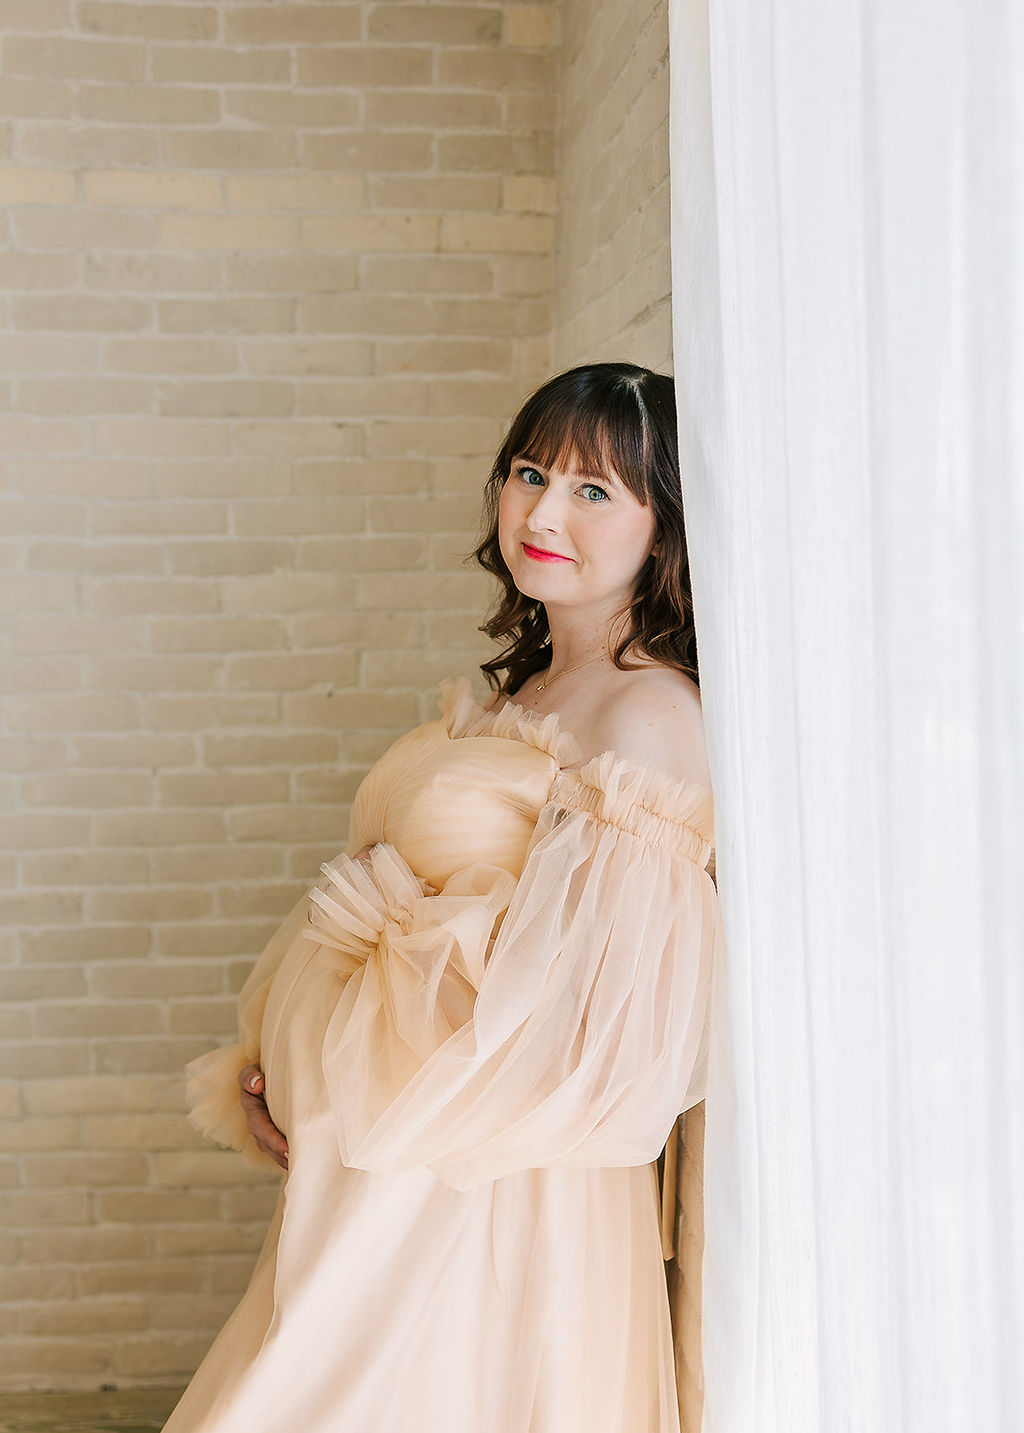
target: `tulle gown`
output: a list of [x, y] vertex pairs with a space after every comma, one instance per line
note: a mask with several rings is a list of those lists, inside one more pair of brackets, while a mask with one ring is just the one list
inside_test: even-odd
[[240, 995], [240, 1043], [196, 1060], [189, 1069], [194, 1121], [212, 1138], [262, 1160], [244, 1126], [235, 1076], [249, 1060], [263, 1065], [270, 1113], [289, 1138], [290, 1166], [252, 1282], [166, 1425], [166, 1433], [678, 1433], [679, 1425], [654, 1163], [678, 1114], [702, 1096], [705, 1015], [719, 926], [715, 887], [706, 869], [713, 845], [711, 791], [607, 754], [578, 765], [574, 740], [556, 722], [513, 705], [485, 712], [462, 680], [442, 685], [442, 718], [407, 733], [372, 767], [355, 800], [348, 852], [379, 842], [364, 862], [339, 855], [280, 927]]

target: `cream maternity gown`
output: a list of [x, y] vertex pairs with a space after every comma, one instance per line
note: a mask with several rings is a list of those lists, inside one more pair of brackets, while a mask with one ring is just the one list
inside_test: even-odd
[[701, 1096], [706, 1001], [719, 926], [715, 890], [706, 868], [713, 844], [711, 792], [605, 753], [574, 770], [577, 751], [556, 720], [509, 705], [489, 714], [462, 681], [443, 685], [443, 717], [406, 734], [374, 765], [356, 796], [348, 851], [378, 842], [367, 860], [338, 856], [272, 939], [240, 996], [240, 1044], [204, 1056], [189, 1068], [194, 1120], [213, 1138], [259, 1157], [240, 1112], [236, 1074], [248, 1060], [262, 1063], [271, 1115], [288, 1136], [291, 1163], [253, 1280], [166, 1426], [166, 1433], [679, 1433], [673, 1354], [657, 1206], [655, 1162], [679, 1112]]

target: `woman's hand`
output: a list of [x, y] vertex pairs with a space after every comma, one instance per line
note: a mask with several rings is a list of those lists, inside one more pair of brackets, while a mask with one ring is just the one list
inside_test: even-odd
[[258, 1147], [284, 1169], [288, 1170], [288, 1144], [284, 1134], [272, 1121], [266, 1106], [264, 1074], [257, 1064], [249, 1064], [242, 1069], [238, 1077], [241, 1093], [241, 1101], [249, 1129]]

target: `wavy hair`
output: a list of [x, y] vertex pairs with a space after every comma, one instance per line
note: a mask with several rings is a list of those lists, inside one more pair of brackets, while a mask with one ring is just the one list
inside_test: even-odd
[[501, 491], [517, 456], [550, 468], [568, 468], [573, 458], [585, 473], [614, 472], [642, 504], [654, 510], [656, 548], [640, 570], [631, 600], [616, 616], [628, 619], [611, 659], [620, 670], [637, 669], [628, 656], [643, 654], [698, 681], [698, 661], [679, 469], [674, 382], [672, 378], [629, 363], [597, 363], [574, 368], [549, 380], [529, 398], [512, 421], [485, 486], [482, 539], [470, 557], [499, 580], [498, 598], [480, 630], [505, 646], [496, 657], [480, 666], [492, 689], [509, 696], [550, 661], [550, 633], [544, 604], [519, 592], [499, 549], [498, 510]]

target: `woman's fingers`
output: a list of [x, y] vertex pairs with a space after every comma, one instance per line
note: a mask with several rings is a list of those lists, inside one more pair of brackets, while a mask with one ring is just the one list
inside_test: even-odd
[[267, 1110], [265, 1099], [265, 1080], [262, 1072], [257, 1065], [247, 1065], [239, 1074], [241, 1101], [249, 1129], [258, 1147], [284, 1169], [288, 1169], [288, 1144], [284, 1134], [273, 1122]]

